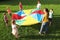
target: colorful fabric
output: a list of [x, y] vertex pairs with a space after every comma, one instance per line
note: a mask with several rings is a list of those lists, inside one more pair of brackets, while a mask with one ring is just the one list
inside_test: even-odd
[[[31, 10], [33, 9], [31, 9], [27, 10], [19, 11], [12, 15], [12, 19], [13, 19], [17, 20], [15, 21], [17, 25], [32, 25], [38, 23], [42, 21], [43, 15], [44, 14], [42, 10], [35, 11], [31, 13]], [[26, 14], [24, 16], [20, 16], [23, 14]], [[41, 11], [42, 11], [42, 12], [41, 13]]]
[[12, 20], [17, 20], [22, 19], [26, 16], [20, 16], [17, 14], [13, 14], [12, 16]]

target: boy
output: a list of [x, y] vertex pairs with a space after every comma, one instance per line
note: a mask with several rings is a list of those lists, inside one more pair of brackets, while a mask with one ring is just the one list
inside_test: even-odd
[[49, 25], [53, 24], [52, 23], [52, 19], [53, 13], [53, 9], [50, 9], [49, 14]]

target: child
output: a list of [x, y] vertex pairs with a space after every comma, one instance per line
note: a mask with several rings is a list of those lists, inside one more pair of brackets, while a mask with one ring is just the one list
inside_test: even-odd
[[12, 15], [10, 8], [8, 6], [7, 11], [10, 16]]
[[49, 14], [49, 24], [50, 26], [52, 22], [53, 10], [53, 9], [50, 9]]
[[22, 10], [23, 9], [22, 4], [20, 1], [19, 6], [20, 10]]
[[4, 21], [6, 25], [7, 27], [8, 25], [8, 19], [6, 15], [6, 13], [4, 13]]
[[41, 8], [41, 4], [39, 0], [37, 4], [37, 9], [40, 9]]
[[41, 28], [39, 34], [45, 33], [43, 34], [47, 33], [48, 29], [47, 31], [48, 27], [47, 28], [49, 20], [48, 19], [49, 15], [49, 11], [46, 7], [44, 10], [45, 15], [44, 13], [44, 16], [42, 22]]
[[17, 39], [18, 37], [18, 31], [17, 27], [15, 23], [15, 20], [12, 20], [12, 33]]
[[38, 1], [37, 6], [38, 7], [30, 12], [32, 13], [36, 11], [41, 9], [41, 5], [40, 1]]

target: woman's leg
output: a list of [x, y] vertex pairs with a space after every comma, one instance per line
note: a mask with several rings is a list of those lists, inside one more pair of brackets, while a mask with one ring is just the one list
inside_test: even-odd
[[41, 34], [43, 30], [45, 23], [42, 23], [40, 30], [39, 34], [40, 33]]
[[46, 22], [44, 26], [44, 33], [47, 33], [48, 29], [48, 22]]

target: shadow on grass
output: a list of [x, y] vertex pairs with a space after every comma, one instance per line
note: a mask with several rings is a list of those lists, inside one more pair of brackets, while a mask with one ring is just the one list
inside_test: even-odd
[[[31, 34], [31, 35], [29, 35], [28, 34], [26, 36], [22, 36], [22, 38], [30, 38], [30, 39], [43, 39], [44, 38], [44, 39], [48, 39], [51, 38], [52, 39], [52, 38], [60, 38], [60, 35], [59, 34], [60, 34], [60, 15], [56, 15], [55, 17], [53, 17], [53, 23], [52, 26], [49, 26], [49, 33], [46, 35], [41, 36], [41, 35], [35, 35], [34, 34], [33, 35]], [[28, 28], [31, 27], [39, 31], [40, 29], [41, 24], [35, 24], [35, 25], [31, 25], [31, 26], [22, 26], [22, 27], [28, 27]], [[56, 17], [56, 16], [58, 16]]]
[[[30, 30], [29, 28], [35, 29], [35, 31], [38, 30], [39, 31], [40, 30], [41, 23], [35, 24], [35, 25], [30, 25], [30, 26], [23, 26], [19, 28], [23, 28], [21, 30], [23, 30], [23, 31], [20, 31], [21, 32], [21, 35], [24, 35], [24, 36], [21, 36], [21, 38], [29, 38], [29, 39], [52, 39], [53, 38], [55, 39], [55, 38], [60, 38], [60, 15], [56, 15], [53, 17], [53, 23], [52, 26], [49, 26], [49, 33], [47, 35], [43, 35], [43, 36], [38, 34], [38, 31], [37, 34], [34, 32], [34, 30], [32, 32], [34, 32], [34, 34], [33, 34], [30, 32], [30, 33], [27, 32], [25, 36], [25, 32], [23, 32], [24, 30], [27, 31], [27, 29]], [[11, 29], [8, 30], [11, 31]], [[11, 27], [8, 27], [11, 28]], [[26, 29], [26, 28], [28, 28]], [[2, 23], [2, 22], [1, 23]], [[20, 29], [19, 29], [20, 30]], [[26, 30], [25, 29], [26, 29]]]
[[[0, 5], [18, 5], [20, 1], [21, 1], [23, 5], [35, 5], [37, 4], [37, 0], [11, 0], [7, 1], [0, 1]], [[42, 4], [60, 4], [60, 0], [40, 0]], [[31, 4], [31, 3], [32, 3], [33, 4]]]
[[[55, 30], [60, 30], [59, 27], [60, 29], [60, 15], [56, 15], [53, 17], [53, 21], [51, 26], [49, 26], [49, 28], [52, 32], [52, 30], [57, 31]], [[36, 24], [28, 26], [21, 26], [24, 27], [31, 27], [37, 29], [35, 30], [39, 30], [41, 26], [41, 23], [37, 23], [39, 24]], [[58, 17], [55, 17], [56, 16]]]
[[24, 36], [20, 37], [23, 38], [34, 39], [54, 39], [58, 38], [59, 40], [60, 36], [50, 35], [42, 35], [44, 36], [40, 35], [29, 35], [28, 36]]

